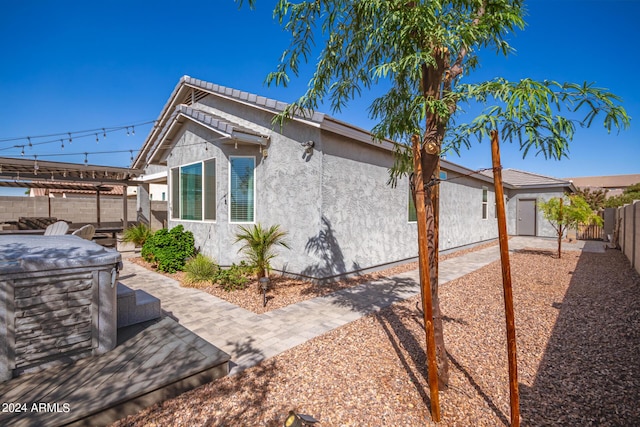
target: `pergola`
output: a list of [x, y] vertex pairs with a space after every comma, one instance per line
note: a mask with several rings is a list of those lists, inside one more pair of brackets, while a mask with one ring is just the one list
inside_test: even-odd
[[98, 165], [43, 161], [30, 159], [0, 157], [0, 187], [43, 188], [67, 190], [85, 190], [90, 189], [95, 190], [99, 223], [100, 201], [100, 191], [109, 191], [111, 186], [123, 186], [123, 227], [127, 228], [128, 224], [127, 211], [127, 186], [136, 186], [141, 182], [132, 180], [142, 174], [142, 170], [136, 169]]

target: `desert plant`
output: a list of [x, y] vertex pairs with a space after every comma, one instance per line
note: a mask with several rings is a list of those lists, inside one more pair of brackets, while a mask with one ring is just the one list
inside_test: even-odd
[[210, 258], [200, 253], [193, 258], [187, 261], [184, 267], [185, 274], [185, 282], [189, 284], [198, 282], [211, 281], [215, 278], [218, 270], [218, 265]]
[[270, 261], [278, 255], [274, 251], [274, 246], [281, 246], [290, 249], [285, 240], [287, 234], [285, 231], [281, 231], [279, 225], [274, 225], [268, 228], [264, 228], [258, 223], [251, 227], [240, 227], [240, 231], [236, 235], [236, 243], [240, 242], [244, 243], [240, 250], [247, 258], [250, 266], [254, 267], [258, 279], [266, 276], [271, 269]]
[[148, 238], [142, 248], [141, 255], [147, 261], [157, 264], [158, 270], [171, 273], [183, 269], [187, 259], [193, 255], [195, 251], [193, 234], [189, 231], [184, 231], [183, 225], [178, 225], [170, 230], [164, 229], [156, 231], [153, 235]]
[[227, 269], [218, 269], [212, 282], [219, 285], [227, 292], [244, 289], [250, 280], [250, 276], [253, 274], [254, 268], [246, 263], [245, 261], [241, 261], [240, 264], [233, 264]]
[[123, 241], [133, 243], [137, 247], [142, 247], [148, 238], [153, 234], [149, 226], [143, 223], [139, 223], [128, 228], [124, 231], [123, 236]]

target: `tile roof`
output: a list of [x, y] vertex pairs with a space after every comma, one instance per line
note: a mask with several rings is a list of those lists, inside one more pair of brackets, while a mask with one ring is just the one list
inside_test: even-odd
[[[504, 182], [516, 187], [529, 187], [552, 186], [570, 186], [571, 184], [569, 181], [519, 170], [507, 168], [502, 170], [502, 177]], [[489, 177], [493, 177], [493, 171], [485, 171], [481, 173]]]

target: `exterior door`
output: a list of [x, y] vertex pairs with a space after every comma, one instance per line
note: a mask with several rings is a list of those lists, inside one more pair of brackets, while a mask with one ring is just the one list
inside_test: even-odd
[[519, 199], [517, 206], [517, 235], [532, 236], [536, 236], [536, 199]]

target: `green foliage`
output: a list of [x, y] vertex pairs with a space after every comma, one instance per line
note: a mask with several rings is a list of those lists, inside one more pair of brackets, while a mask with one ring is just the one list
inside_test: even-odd
[[604, 126], [609, 133], [613, 128], [624, 129], [629, 126], [630, 120], [625, 111], [619, 104], [620, 98], [603, 89], [595, 87], [591, 84], [560, 83], [553, 81], [540, 82], [529, 79], [524, 79], [517, 82], [510, 82], [504, 79], [496, 79], [485, 83], [460, 85], [457, 92], [460, 100], [468, 102], [473, 101], [491, 105], [469, 124], [463, 124], [455, 128], [450, 143], [451, 148], [457, 152], [462, 145], [470, 147], [470, 136], [475, 135], [479, 141], [489, 136], [491, 130], [498, 129], [503, 141], [518, 142], [525, 158], [531, 149], [547, 158], [558, 160], [567, 156], [569, 143], [574, 137], [576, 126], [589, 127], [598, 115], [604, 115]]
[[187, 261], [184, 267], [185, 274], [185, 281], [188, 283], [192, 283], [208, 281], [213, 281], [216, 277], [219, 267], [211, 258], [199, 253], [193, 258]]
[[593, 211], [599, 211], [605, 207], [606, 197], [606, 191], [603, 189], [596, 189], [594, 190], [588, 187], [577, 190], [577, 194], [583, 198], [589, 205]]
[[580, 195], [573, 195], [563, 198], [553, 198], [547, 201], [539, 200], [538, 205], [545, 219], [547, 219], [558, 232], [566, 230], [566, 228], [592, 224], [602, 225], [602, 218], [595, 214], [587, 202]]
[[189, 231], [184, 231], [183, 225], [178, 225], [170, 230], [164, 229], [159, 230], [149, 237], [142, 248], [141, 255], [147, 261], [157, 264], [158, 270], [171, 273], [183, 269], [187, 259], [193, 255], [195, 251], [193, 234]]
[[547, 201], [541, 200], [538, 201], [538, 207], [542, 213], [545, 219], [547, 219], [556, 231], [558, 242], [558, 257], [561, 258], [561, 242], [565, 232], [569, 228], [575, 228], [579, 225], [592, 224], [602, 225], [603, 221], [591, 208], [587, 202], [580, 195], [572, 195], [567, 197], [563, 197], [553, 198]]
[[[292, 76], [298, 76], [303, 62], [316, 61], [316, 68], [306, 91], [299, 99], [288, 105], [275, 121], [282, 125], [290, 117], [308, 117], [325, 99], [330, 103], [332, 111], [340, 111], [352, 100], [375, 85], [383, 83], [389, 90], [370, 104], [369, 115], [377, 123], [371, 131], [377, 141], [388, 139], [401, 142], [396, 147], [395, 164], [391, 171], [390, 183], [395, 184], [398, 178], [412, 171], [410, 139], [414, 133], [435, 142], [443, 153], [470, 146], [472, 136], [483, 140], [491, 130], [498, 130], [504, 140], [517, 142], [525, 156], [531, 151], [557, 160], [565, 156], [577, 126], [590, 126], [598, 116], [603, 116], [605, 129], [623, 129], [629, 125], [629, 118], [615, 95], [587, 83], [579, 84], [525, 79], [513, 82], [501, 79], [473, 84], [460, 84], [460, 77], [471, 73], [479, 64], [478, 52], [493, 50], [505, 57], [514, 50], [507, 40], [515, 31], [525, 28], [523, 0], [503, 0], [481, 1], [331, 0], [296, 1], [278, 0], [273, 15], [291, 36], [289, 47], [283, 52], [279, 66], [265, 78], [268, 85], [286, 86]], [[456, 124], [456, 119], [464, 112], [459, 105], [469, 103], [490, 106], [470, 123]], [[250, 8], [256, 5], [256, 0], [248, 0]]]
[[620, 207], [633, 202], [635, 200], [640, 200], [640, 183], [636, 183], [626, 188], [621, 195], [613, 196], [605, 200], [605, 207], [610, 208], [615, 208]]
[[280, 230], [279, 225], [274, 225], [268, 228], [263, 228], [259, 223], [251, 227], [246, 227], [240, 226], [239, 231], [236, 235], [235, 243], [243, 242], [243, 246], [238, 251], [244, 253], [248, 260], [250, 265], [255, 268], [258, 279], [265, 277], [271, 268], [270, 261], [278, 255], [274, 251], [275, 246], [281, 246], [290, 249], [285, 240], [287, 233]]
[[218, 269], [212, 280], [213, 283], [219, 285], [227, 292], [244, 289], [249, 282], [254, 270], [253, 266], [248, 265], [245, 261], [241, 261], [239, 265], [233, 263], [229, 269]]
[[147, 225], [143, 223], [139, 223], [126, 229], [123, 234], [123, 242], [129, 242], [133, 243], [137, 247], [142, 247], [148, 238], [153, 234], [151, 230]]

